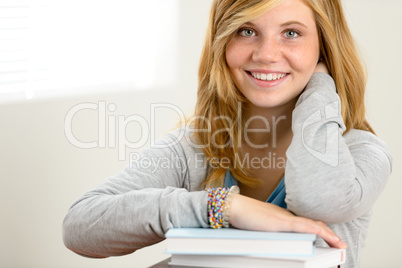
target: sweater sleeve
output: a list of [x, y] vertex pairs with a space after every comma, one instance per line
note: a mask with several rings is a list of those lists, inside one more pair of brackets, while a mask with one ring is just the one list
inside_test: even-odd
[[[184, 146], [179, 142], [175, 142], [176, 136], [167, 134], [159, 144], [161, 148], [150, 148], [143, 150], [129, 166], [114, 176], [104, 181], [101, 185], [85, 194], [74, 203], [65, 217], [63, 224], [63, 237], [66, 247], [83, 256], [99, 258], [128, 254], [136, 250], [163, 240], [167, 230], [173, 227], [208, 227], [207, 214], [207, 192], [197, 190], [194, 183], [190, 183], [190, 179], [202, 182], [205, 177], [205, 169], [196, 156], [195, 151], [188, 146]], [[198, 164], [198, 169], [193, 167]]]
[[327, 223], [340, 223], [350, 221], [360, 216], [372, 208], [374, 203], [385, 186], [391, 171], [391, 157], [386, 145], [372, 133], [365, 131], [352, 129], [347, 134], [343, 135], [345, 127], [341, 114], [341, 104], [332, 77], [323, 73], [315, 73], [299, 98], [293, 113], [292, 121], [293, 139], [287, 151], [287, 161], [285, 173], [286, 195], [286, 202], [289, 210], [300, 216], [323, 221]]

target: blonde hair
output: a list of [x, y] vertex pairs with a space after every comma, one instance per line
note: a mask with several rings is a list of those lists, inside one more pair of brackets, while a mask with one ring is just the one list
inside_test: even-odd
[[[203, 152], [209, 165], [209, 170], [207, 178], [204, 184], [208, 186], [222, 186], [225, 172], [228, 168], [236, 178], [243, 184], [252, 185], [257, 182], [249, 170], [241, 165], [240, 160], [237, 156], [241, 149], [241, 134], [244, 127], [240, 124], [242, 116], [238, 105], [245, 102], [245, 98], [236, 87], [231, 77], [225, 58], [226, 46], [232, 36], [241, 25], [260, 16], [281, 3], [285, 0], [214, 0], [211, 9], [208, 28], [200, 62], [197, 100], [195, 112], [194, 128], [198, 130], [208, 130], [195, 132], [196, 141], [203, 146]], [[364, 94], [366, 82], [366, 72], [359, 57], [352, 37], [344, 17], [340, 0], [304, 0], [314, 13], [319, 34], [321, 53], [337, 86], [337, 90], [342, 104], [342, 114], [347, 130], [354, 128], [373, 131], [365, 118]], [[224, 166], [219, 164], [222, 159], [228, 160], [228, 165]]]
[[343, 9], [340, 0], [333, 0], [329, 1], [321, 0], [305, 0], [304, 2], [311, 8], [314, 14], [320, 38], [320, 46], [321, 54], [328, 66], [330, 72], [335, 82], [342, 106], [342, 114], [346, 127], [346, 132], [352, 128], [366, 130], [375, 133], [366, 119], [365, 101], [364, 97], [367, 79], [367, 71], [359, 54], [343, 13]]

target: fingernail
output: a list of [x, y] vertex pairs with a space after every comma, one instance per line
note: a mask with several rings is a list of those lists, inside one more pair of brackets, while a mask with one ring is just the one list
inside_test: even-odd
[[340, 237], [339, 237], [335, 235], [336, 236], [333, 236], [334, 241], [337, 243], [341, 240]]

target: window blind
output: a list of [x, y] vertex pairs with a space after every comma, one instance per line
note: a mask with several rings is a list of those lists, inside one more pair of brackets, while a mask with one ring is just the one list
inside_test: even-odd
[[146, 89], [152, 87], [165, 88], [174, 84], [178, 78], [177, 70], [178, 30], [179, 13], [178, 0], [19, 0], [0, 0], [0, 102], [87, 93], [93, 91], [128, 89]]

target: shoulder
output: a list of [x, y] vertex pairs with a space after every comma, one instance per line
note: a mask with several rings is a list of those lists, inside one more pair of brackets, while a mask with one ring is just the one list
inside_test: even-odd
[[174, 129], [165, 134], [162, 138], [155, 143], [154, 147], [160, 146], [165, 148], [165, 150], [169, 151], [173, 158], [176, 158], [171, 160], [177, 161], [181, 163], [182, 168], [185, 168], [186, 172], [189, 177], [189, 183], [197, 185], [201, 182], [206, 178], [207, 170], [207, 164], [205, 156], [202, 150], [203, 146], [198, 143], [194, 137], [194, 131], [190, 128], [183, 128]]
[[[189, 169], [192, 169], [203, 166], [199, 164], [206, 160], [200, 146], [194, 141], [192, 133], [186, 129], [182, 128], [178, 128], [169, 131], [160, 138], [153, 142], [148, 146], [139, 151], [134, 153], [132, 158], [130, 156], [130, 165], [135, 162], [134, 166], [138, 166], [137, 162], [144, 163], [145, 168], [147, 165], [152, 166], [152, 165], [157, 166], [164, 163], [164, 165], [176, 170], [180, 170], [183, 174], [187, 173]], [[194, 162], [199, 165], [195, 167]]]
[[194, 137], [194, 130], [187, 128], [183, 127], [179, 128], [173, 129], [168, 132], [160, 139], [155, 142], [152, 146], [158, 148], [158, 147], [162, 148], [174, 148], [182, 150], [186, 154], [193, 154], [202, 153], [202, 146], [197, 143]]

